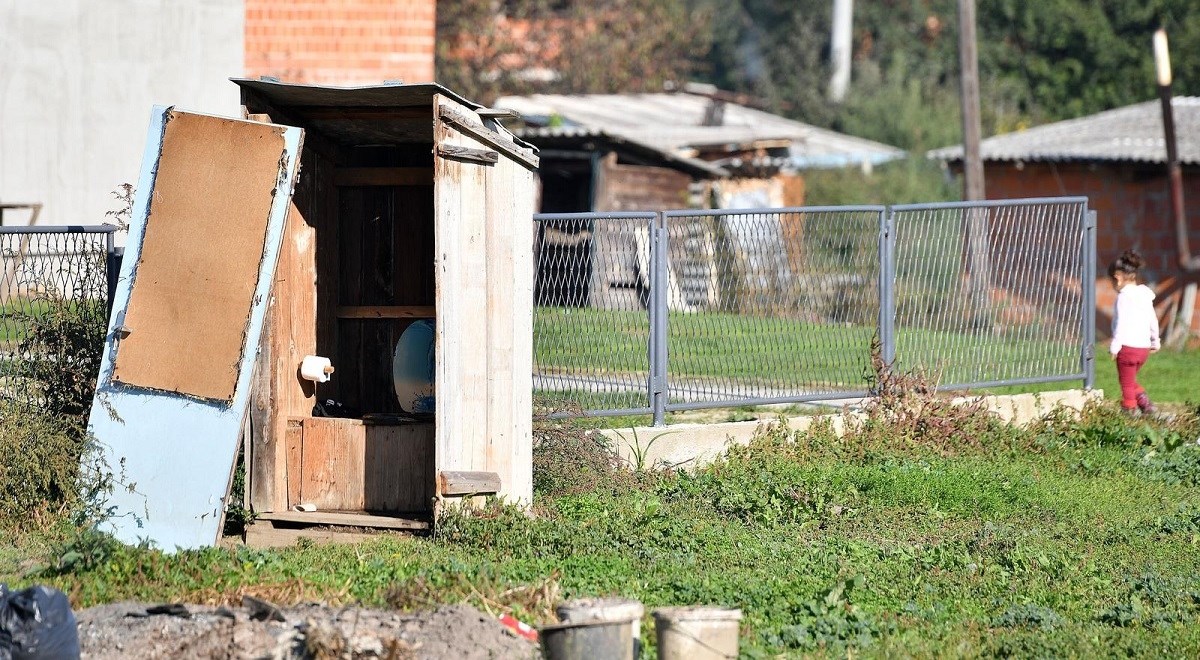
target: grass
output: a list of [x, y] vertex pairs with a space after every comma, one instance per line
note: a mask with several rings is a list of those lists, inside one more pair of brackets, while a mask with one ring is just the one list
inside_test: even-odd
[[541, 485], [534, 518], [501, 506], [445, 518], [434, 538], [383, 537], [357, 546], [303, 546], [288, 550], [213, 549], [169, 555], [77, 538], [65, 567], [18, 575], [10, 557], [0, 553], [0, 579], [14, 583], [47, 582], [68, 591], [77, 606], [120, 600], [225, 602], [247, 593], [283, 602], [310, 600], [403, 607], [466, 601], [496, 613], [510, 610], [526, 621], [545, 623], [559, 598], [615, 594], [639, 599], [649, 607], [703, 603], [743, 608], [742, 647], [750, 658], [787, 654], [827, 656], [1137, 656], [1196, 657], [1200, 652], [1200, 579], [1195, 566], [1200, 544], [1200, 447], [1191, 442], [1200, 429], [1193, 416], [1172, 426], [1129, 423], [1110, 407], [1093, 408], [1082, 422], [1056, 418], [1027, 431], [958, 416], [953, 428], [937, 425], [937, 408], [915, 426], [900, 426], [879, 414], [859, 433], [840, 441], [821, 427], [794, 437], [775, 429], [721, 462], [692, 473], [624, 472], [562, 442], [537, 458]]
[[[673, 378], [719, 379], [725, 381], [748, 381], [765, 388], [802, 385], [839, 390], [863, 388], [874, 325], [837, 325], [774, 317], [761, 317], [724, 313], [671, 313], [668, 323], [669, 371]], [[612, 377], [646, 378], [649, 328], [645, 312], [575, 308], [539, 307], [534, 314], [535, 353], [539, 370]], [[1068, 344], [1018, 335], [980, 336], [930, 330], [902, 329], [897, 333], [897, 350], [901, 363], [911, 362], [941, 373], [943, 382], [976, 382], [994, 373], [1015, 377], [1040, 374], [1049, 368], [1063, 372], [1078, 369], [1077, 349]]]

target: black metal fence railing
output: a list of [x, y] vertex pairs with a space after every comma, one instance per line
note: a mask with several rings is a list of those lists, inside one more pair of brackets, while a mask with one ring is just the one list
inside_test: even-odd
[[0, 227], [0, 401], [8, 408], [31, 409], [59, 415], [85, 415], [97, 374], [116, 274], [115, 262], [119, 255], [113, 243], [114, 226], [47, 226], [43, 227]]
[[534, 325], [535, 389], [593, 415], [652, 414], [660, 424], [665, 412], [699, 408], [859, 398], [868, 394], [872, 343], [877, 337], [883, 360], [906, 369], [921, 369], [947, 389], [1080, 379], [1091, 386], [1095, 260], [1093, 218], [1083, 197], [950, 204], [537, 215]]

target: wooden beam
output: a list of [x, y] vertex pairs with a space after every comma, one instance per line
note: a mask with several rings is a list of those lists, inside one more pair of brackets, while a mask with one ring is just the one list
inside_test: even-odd
[[339, 512], [333, 511], [299, 512], [289, 511], [287, 512], [274, 512], [257, 516], [261, 520], [298, 524], [302, 524], [385, 529], [416, 530], [427, 530], [430, 526], [428, 521], [389, 515], [375, 515], [363, 512]]
[[436, 306], [342, 306], [337, 308], [337, 315], [339, 319], [407, 319], [436, 318]]
[[437, 150], [438, 155], [444, 158], [451, 158], [486, 165], [491, 165], [496, 164], [499, 160], [499, 155], [497, 151], [487, 150], [475, 149], [453, 145], [438, 145]]
[[501, 488], [501, 480], [499, 474], [494, 472], [478, 471], [440, 471], [438, 475], [438, 491], [440, 495], [452, 497], [493, 494], [499, 492]]
[[245, 543], [247, 547], [258, 549], [288, 547], [303, 539], [318, 544], [330, 543], [351, 544], [380, 538], [380, 532], [372, 533], [342, 531], [319, 528], [278, 528], [268, 521], [259, 521], [248, 526], [245, 533]]
[[336, 186], [433, 186], [433, 168], [413, 167], [347, 167], [335, 169], [334, 181]]
[[456, 109], [442, 104], [438, 110], [440, 119], [455, 126], [459, 130], [503, 152], [508, 156], [532, 170], [536, 170], [539, 165], [539, 158], [497, 132], [487, 128]]

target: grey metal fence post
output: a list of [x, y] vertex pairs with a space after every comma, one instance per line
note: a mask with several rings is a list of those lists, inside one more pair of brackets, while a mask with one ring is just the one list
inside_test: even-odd
[[108, 232], [105, 236], [105, 241], [106, 253], [105, 257], [106, 279], [106, 293], [107, 297], [106, 306], [107, 313], [111, 316], [113, 306], [115, 290], [118, 277], [118, 262], [116, 256], [116, 251], [113, 232]]
[[1092, 389], [1095, 383], [1096, 299], [1096, 277], [1097, 263], [1096, 246], [1097, 212], [1086, 207], [1088, 202], [1084, 201], [1083, 210], [1084, 229], [1082, 242], [1084, 254], [1081, 262], [1083, 266], [1082, 281], [1083, 296], [1081, 317], [1083, 326], [1082, 331], [1081, 359], [1084, 376], [1083, 385], [1085, 389]]
[[896, 350], [895, 323], [896, 319], [895, 306], [895, 214], [890, 208], [880, 211], [879, 262], [879, 335], [881, 356], [886, 366], [891, 367], [895, 360]]
[[652, 308], [650, 333], [651, 353], [651, 406], [653, 410], [653, 426], [665, 426], [665, 411], [668, 399], [667, 378], [668, 365], [667, 342], [668, 298], [669, 276], [668, 271], [669, 245], [668, 233], [662, 212], [656, 214], [652, 221], [652, 266], [651, 289], [648, 306]]

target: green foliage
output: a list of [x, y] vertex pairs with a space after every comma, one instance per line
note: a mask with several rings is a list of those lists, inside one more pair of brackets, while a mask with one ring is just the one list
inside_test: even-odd
[[889, 204], [946, 201], [958, 201], [961, 197], [960, 185], [943, 171], [938, 164], [918, 157], [877, 166], [870, 174], [854, 168], [805, 171], [806, 204], [817, 206], [836, 205]]
[[781, 628], [776, 632], [764, 632], [762, 637], [767, 646], [793, 650], [845, 653], [850, 648], [865, 648], [871, 646], [874, 639], [890, 631], [893, 627], [890, 623], [865, 613], [850, 602], [851, 591], [863, 586], [864, 579], [860, 574], [849, 579], [840, 580], [832, 587], [817, 593], [814, 597], [804, 602], [800, 610], [788, 618], [795, 622]]
[[38, 526], [74, 505], [78, 500], [77, 482], [85, 443], [75, 427], [65, 420], [51, 416], [30, 415], [23, 407], [7, 406], [0, 414], [0, 522], [22, 529]]
[[[633, 472], [591, 437], [567, 424], [540, 428], [535, 478], [539, 486], [533, 513], [493, 502], [478, 510], [454, 510], [442, 517], [432, 538], [384, 537], [354, 546], [301, 545], [289, 550], [212, 549], [171, 554], [116, 545], [102, 536], [84, 535], [52, 557], [50, 570], [17, 579], [71, 588], [79, 606], [124, 599], [226, 602], [250, 592], [283, 603], [317, 600], [408, 608], [462, 601], [538, 624], [552, 621], [554, 604], [565, 598], [619, 595], [657, 606], [707, 604], [742, 608], [742, 648], [748, 658], [798, 654], [880, 657], [917, 656], [1077, 657], [1109, 655], [1195, 657], [1200, 651], [1200, 586], [1194, 569], [1200, 493], [1194, 481], [1160, 479], [1140, 465], [1149, 450], [1167, 456], [1191, 450], [1181, 439], [1197, 426], [1194, 416], [1133, 422], [1107, 406], [1090, 406], [1079, 419], [1060, 413], [1025, 431], [1005, 426], [980, 409], [952, 412], [911, 379], [883, 372], [875, 376], [884, 402], [840, 437], [826, 421], [797, 434], [781, 424], [768, 425], [748, 446], [731, 447], [726, 458], [694, 471]], [[923, 423], [906, 414], [909, 408], [929, 411]], [[642, 639], [654, 644], [649, 618]]]
[[488, 104], [502, 94], [661, 91], [665, 82], [686, 80], [699, 65], [709, 43], [709, 12], [689, 7], [684, 0], [604, 0], [597, 2], [552, 2], [545, 0], [508, 0], [500, 4], [489, 0], [468, 0], [438, 6], [436, 64], [440, 81], [469, 97]]
[[993, 626], [1011, 628], [1020, 627], [1050, 630], [1061, 626], [1066, 622], [1054, 609], [1026, 603], [1009, 606], [999, 615], [994, 618], [992, 622]]
[[[898, 0], [854, 4], [853, 78], [846, 102], [838, 106], [827, 99], [830, 3], [814, 0], [786, 4], [770, 0], [694, 1], [714, 12], [713, 46], [708, 52], [707, 78], [722, 87], [760, 94], [779, 111], [807, 122], [842, 130], [917, 151], [959, 142], [957, 12], [954, 0]], [[1150, 2], [1059, 0], [1032, 3], [1017, 0], [978, 3], [977, 17], [983, 122], [985, 134], [1004, 132], [1039, 123], [1084, 115], [1153, 98], [1154, 84], [1150, 35], [1161, 23], [1170, 33], [1177, 94], [1200, 94], [1200, 64], [1185, 55], [1200, 45], [1200, 6], [1189, 0], [1154, 0]]]

